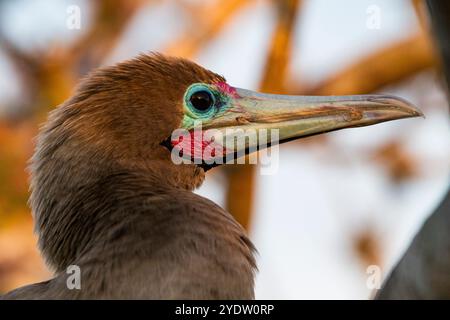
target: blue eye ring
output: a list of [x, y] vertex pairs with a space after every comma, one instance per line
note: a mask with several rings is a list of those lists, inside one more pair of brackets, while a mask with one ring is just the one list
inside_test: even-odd
[[189, 115], [195, 118], [209, 117], [214, 113], [215, 109], [216, 100], [215, 95], [209, 86], [202, 84], [192, 84], [186, 92], [184, 100]]

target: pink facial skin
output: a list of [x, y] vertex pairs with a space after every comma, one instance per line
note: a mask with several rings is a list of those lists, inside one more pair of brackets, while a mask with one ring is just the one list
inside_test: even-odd
[[200, 160], [208, 161], [212, 160], [216, 158], [220, 158], [224, 157], [227, 151], [226, 148], [216, 143], [205, 138], [205, 131], [194, 131], [189, 132], [189, 136], [181, 136], [176, 140], [172, 140], [171, 143], [173, 147], [177, 152], [184, 157], [188, 158]]
[[[208, 161], [219, 158], [223, 158], [229, 151], [223, 146], [213, 141], [210, 141], [206, 135], [205, 131], [197, 130], [189, 131], [189, 135], [182, 136], [178, 137], [178, 140], [171, 140], [172, 147], [184, 157], [194, 159]], [[214, 83], [215, 88], [223, 94], [233, 98], [240, 98], [235, 88], [229, 85], [225, 82]]]
[[235, 88], [229, 85], [225, 82], [217, 82], [215, 85], [218, 90], [227, 95], [228, 95], [233, 98], [238, 98], [239, 96]]

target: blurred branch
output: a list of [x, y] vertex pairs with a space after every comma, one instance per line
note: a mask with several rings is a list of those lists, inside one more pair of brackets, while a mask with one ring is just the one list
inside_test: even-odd
[[[426, 221], [403, 256], [388, 277], [378, 295], [377, 299], [450, 299], [450, 279], [449, 275], [450, 265], [450, 236], [448, 232], [450, 228], [450, 190], [440, 205]], [[426, 0], [430, 13], [434, 35], [440, 49], [444, 67], [444, 74], [450, 84], [450, 45], [448, 40], [450, 36], [450, 5], [449, 1]]]
[[[23, 51], [19, 49], [12, 43], [2, 34], [0, 29], [0, 49], [5, 53], [14, 69], [20, 80], [24, 85], [27, 89], [24, 93], [22, 97], [23, 101], [31, 101], [33, 97], [37, 95], [36, 80], [35, 82], [36, 76], [35, 71], [37, 66], [36, 65], [37, 61], [30, 55]], [[15, 117], [15, 114], [12, 115], [11, 113], [21, 113], [29, 108], [19, 108], [20, 110], [15, 110], [7, 113], [7, 117]]]
[[195, 25], [174, 41], [163, 51], [170, 55], [174, 55], [189, 58], [195, 55], [198, 51], [201, 48], [219, 33], [235, 15], [239, 10], [253, 2], [253, 0], [229, 0], [225, 1], [218, 1], [218, 3], [213, 5], [209, 5], [202, 3], [194, 10], [190, 10], [194, 16]]
[[50, 273], [42, 260], [36, 247], [36, 238], [33, 232], [33, 225], [31, 215], [26, 215], [19, 223], [11, 224], [11, 227], [1, 230], [0, 235], [0, 294], [16, 287], [32, 282], [50, 277]]
[[443, 73], [446, 78], [447, 86], [447, 97], [450, 99], [450, 31], [450, 3], [447, 1], [442, 1], [442, 4], [438, 1], [428, 0], [427, 2], [431, 17], [433, 33], [434, 33], [434, 38], [437, 43], [440, 50]]
[[264, 73], [261, 81], [260, 88], [261, 91], [269, 91], [273, 93], [285, 93], [285, 83], [287, 76], [290, 58], [291, 58], [292, 40], [297, 14], [300, 3], [298, 0], [285, 0], [276, 2], [276, 5], [278, 20], [272, 37]]
[[398, 184], [414, 177], [418, 176], [419, 172], [417, 160], [410, 154], [409, 154], [404, 146], [400, 141], [395, 140], [391, 140], [376, 149], [373, 155], [374, 160], [385, 167], [389, 176], [394, 183]]
[[[284, 92], [284, 83], [288, 69], [291, 51], [292, 34], [294, 28], [300, 2], [299, 0], [281, 0], [279, 1], [273, 1], [277, 14], [277, 20], [267, 57], [265, 70], [260, 85], [261, 90], [273, 92]], [[245, 228], [249, 227], [254, 191], [254, 183], [255, 167], [249, 164], [239, 165], [227, 166], [228, 174], [228, 188], [226, 196], [226, 207]]]
[[69, 95], [79, 77], [99, 65], [115, 45], [128, 22], [144, 1], [119, 1], [107, 0], [100, 2], [93, 2], [94, 17], [93, 23], [83, 36], [70, 48], [52, 47], [45, 52], [36, 52], [32, 54], [22, 51], [0, 34], [0, 45], [11, 60], [27, 89], [28, 101], [28, 106], [19, 109], [21, 114], [16, 115], [15, 119], [27, 117], [30, 112], [42, 111], [46, 112], [66, 99]]
[[122, 34], [129, 22], [136, 13], [146, 2], [142, 0], [131, 1], [123, 0], [104, 0], [95, 2], [94, 11], [93, 25], [89, 29], [70, 50], [68, 58], [73, 60], [72, 65], [78, 65], [80, 74], [83, 74], [100, 65], [103, 60], [116, 45]]
[[422, 0], [411, 0], [417, 18], [422, 31], [427, 33], [428, 27], [428, 17], [425, 5], [425, 2]]
[[294, 91], [314, 95], [342, 95], [360, 93], [370, 93], [386, 85], [401, 81], [422, 70], [432, 67], [436, 65], [436, 61], [431, 44], [423, 33], [402, 41], [401, 41], [363, 58], [337, 74], [321, 83], [311, 88], [304, 89], [298, 88]]
[[380, 265], [382, 260], [381, 256], [380, 239], [377, 233], [373, 230], [373, 226], [369, 225], [357, 231], [357, 233], [353, 237], [353, 248], [362, 265], [363, 265], [365, 270], [369, 265]]

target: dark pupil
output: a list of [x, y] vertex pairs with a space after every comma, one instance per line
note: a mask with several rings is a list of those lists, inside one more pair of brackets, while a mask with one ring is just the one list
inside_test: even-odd
[[212, 103], [212, 98], [210, 94], [206, 91], [198, 91], [191, 96], [190, 101], [193, 107], [200, 111], [205, 111], [209, 109], [211, 107]]

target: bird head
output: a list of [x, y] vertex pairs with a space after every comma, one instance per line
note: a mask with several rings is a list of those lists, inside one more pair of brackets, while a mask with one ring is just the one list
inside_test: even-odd
[[[93, 167], [104, 168], [116, 164], [127, 167], [151, 168], [160, 172], [161, 177], [175, 185], [191, 189], [202, 183], [204, 171], [218, 164], [231, 155], [239, 157], [275, 143], [281, 143], [303, 137], [345, 128], [364, 126], [397, 119], [420, 116], [421, 112], [405, 100], [392, 96], [380, 95], [328, 96], [295, 96], [264, 94], [234, 87], [228, 84], [223, 77], [187, 60], [155, 54], [149, 54], [95, 71], [84, 80], [71, 98], [53, 112], [40, 135], [36, 153], [33, 159], [32, 173], [36, 174], [49, 159], [62, 159], [60, 166], [72, 166], [75, 173], [90, 163]], [[244, 139], [242, 144], [236, 143], [236, 137], [249, 134], [256, 134], [256, 139]], [[276, 141], [266, 138], [276, 131]], [[174, 161], [174, 154], [183, 158], [183, 162]]]

